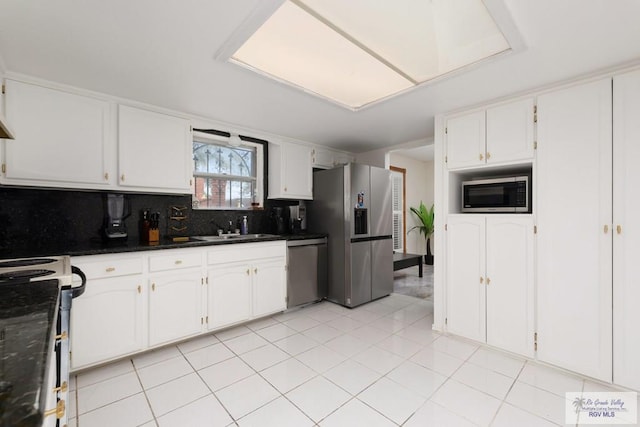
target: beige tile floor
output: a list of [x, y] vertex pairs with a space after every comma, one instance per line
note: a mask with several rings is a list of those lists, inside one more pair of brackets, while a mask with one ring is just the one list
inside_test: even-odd
[[457, 338], [431, 331], [433, 311], [432, 302], [403, 295], [393, 295], [354, 309], [349, 309], [327, 302], [284, 313], [120, 361], [74, 376], [70, 426], [92, 427], [105, 426], [301, 426], [545, 426], [564, 425], [565, 391], [606, 390], [604, 386], [576, 376]]

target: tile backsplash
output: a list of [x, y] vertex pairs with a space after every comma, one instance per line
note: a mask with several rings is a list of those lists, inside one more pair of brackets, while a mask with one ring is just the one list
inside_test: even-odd
[[[105, 214], [106, 192], [100, 191], [80, 191], [32, 188], [0, 188], [0, 249], [7, 249], [14, 245], [22, 246], [41, 243], [43, 240], [67, 243], [71, 246], [88, 242], [101, 240]], [[273, 232], [270, 226], [269, 215], [272, 207], [295, 205], [297, 201], [283, 201], [265, 200], [265, 210], [248, 211], [244, 210], [191, 210], [191, 195], [169, 195], [130, 193], [124, 193], [130, 208], [131, 215], [125, 220], [130, 241], [139, 241], [139, 223], [143, 209], [148, 209], [152, 212], [160, 212], [161, 217], [159, 226], [161, 238], [167, 235], [167, 219], [172, 205], [186, 206], [188, 235], [200, 235], [215, 234], [219, 225], [225, 225], [232, 221], [235, 225], [243, 215], [247, 215], [250, 233], [264, 233]]]

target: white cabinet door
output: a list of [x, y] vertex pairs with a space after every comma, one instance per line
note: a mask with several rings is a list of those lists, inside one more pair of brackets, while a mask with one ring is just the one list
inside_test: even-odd
[[542, 95], [538, 99], [538, 139], [537, 168], [540, 172], [537, 181], [537, 284], [538, 357], [543, 361], [605, 381], [611, 381], [612, 375], [612, 217], [612, 154], [611, 79], [604, 79]]
[[446, 130], [447, 164], [449, 169], [463, 167], [476, 166], [485, 164], [485, 110], [450, 118], [446, 122]]
[[107, 188], [110, 181], [109, 172], [110, 167], [108, 129], [109, 103], [95, 99], [15, 81], [6, 80], [6, 114], [17, 139], [5, 144], [5, 172], [2, 181], [7, 184], [49, 186], [73, 188]]
[[151, 191], [159, 191], [177, 193], [190, 193], [190, 180], [192, 176], [192, 146], [189, 120], [131, 107], [120, 105], [118, 111], [119, 185], [134, 189], [145, 189]]
[[447, 222], [446, 276], [447, 284], [447, 328], [448, 332], [479, 341], [485, 341], [486, 336], [485, 321], [485, 221], [484, 216], [469, 215], [450, 215]]
[[521, 160], [534, 158], [534, 101], [532, 97], [522, 100], [490, 108], [486, 112], [486, 164]]
[[87, 283], [84, 294], [74, 299], [71, 314], [71, 326], [70, 331], [71, 337], [72, 369], [77, 369], [109, 360], [141, 350], [145, 348], [144, 298], [143, 275], [134, 275], [103, 279], [90, 279]]
[[506, 215], [486, 216], [486, 312], [487, 344], [530, 357], [534, 357], [534, 270], [533, 218], [529, 216]]
[[153, 346], [185, 338], [200, 333], [203, 329], [204, 317], [202, 309], [202, 298], [203, 290], [201, 269], [188, 269], [175, 271], [170, 273], [160, 274], [150, 277], [149, 302], [149, 345]]
[[329, 169], [335, 166], [335, 162], [334, 157], [334, 153], [328, 150], [324, 150], [319, 148], [314, 148], [312, 151], [312, 167], [322, 169]]
[[286, 309], [286, 289], [285, 266], [284, 259], [276, 259], [278, 260], [258, 262], [254, 264], [252, 268], [253, 280], [253, 308], [252, 317], [258, 317], [277, 312], [282, 311]]
[[640, 325], [640, 288], [639, 284], [640, 276], [640, 224], [637, 218], [640, 207], [640, 200], [637, 195], [640, 187], [640, 108], [640, 70], [614, 78], [613, 131], [614, 148], [613, 191], [614, 208], [613, 213], [614, 234], [613, 243], [614, 262], [613, 267], [613, 327], [614, 383], [640, 391], [640, 369], [637, 364], [640, 359], [640, 335], [637, 330]]
[[209, 328], [213, 329], [247, 320], [251, 318], [251, 267], [247, 264], [242, 265], [233, 265], [229, 266], [221, 265], [210, 269], [208, 275], [208, 308]]
[[310, 147], [293, 143], [269, 143], [269, 193], [268, 197], [271, 199], [296, 199], [311, 200], [313, 196], [312, 191], [312, 156]]

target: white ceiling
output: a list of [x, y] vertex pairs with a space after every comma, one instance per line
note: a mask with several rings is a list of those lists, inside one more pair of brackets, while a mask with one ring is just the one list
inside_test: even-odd
[[213, 59], [216, 53], [238, 28], [255, 18], [255, 8], [266, 0], [183, 0], [179, 1], [131, 0], [1, 0], [0, 5], [0, 58], [7, 70], [215, 119], [266, 132], [356, 152], [371, 150], [433, 136], [433, 115], [640, 59], [640, 0], [503, 0], [524, 41], [525, 49], [390, 99], [360, 111], [353, 112], [286, 85], [271, 80], [233, 64]]

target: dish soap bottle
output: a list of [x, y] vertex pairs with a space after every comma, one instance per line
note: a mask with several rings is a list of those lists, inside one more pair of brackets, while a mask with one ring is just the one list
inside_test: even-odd
[[248, 233], [248, 223], [247, 216], [243, 216], [243, 218], [241, 222], [241, 228], [240, 226], [241, 234], [243, 235], [247, 235]]

